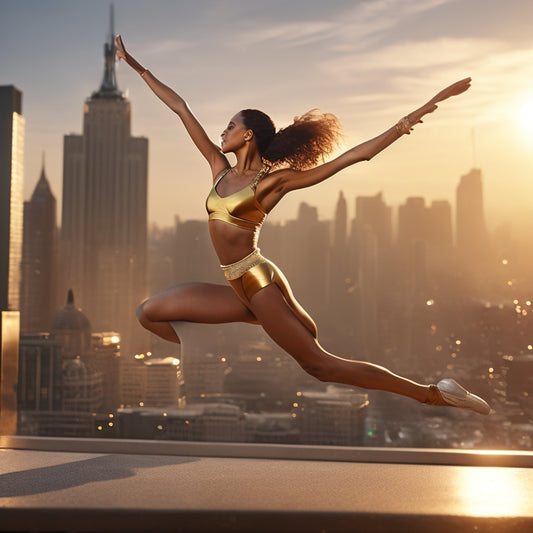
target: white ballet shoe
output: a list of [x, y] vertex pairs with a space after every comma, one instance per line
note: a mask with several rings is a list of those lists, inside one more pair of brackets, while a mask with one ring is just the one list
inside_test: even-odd
[[490, 413], [491, 409], [487, 402], [481, 398], [469, 392], [454, 380], [450, 378], [445, 378], [438, 382], [436, 386], [445, 403], [445, 404], [459, 408], [468, 409], [480, 414], [486, 415]]

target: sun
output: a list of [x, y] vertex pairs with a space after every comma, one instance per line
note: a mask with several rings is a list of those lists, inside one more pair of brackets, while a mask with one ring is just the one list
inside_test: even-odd
[[523, 128], [529, 133], [533, 133], [533, 96], [531, 96], [522, 106], [520, 114], [520, 120]]

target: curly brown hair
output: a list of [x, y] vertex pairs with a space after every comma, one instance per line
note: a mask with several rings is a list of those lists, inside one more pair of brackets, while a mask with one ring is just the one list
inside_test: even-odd
[[270, 117], [261, 111], [252, 109], [241, 110], [241, 117], [246, 128], [251, 129], [254, 133], [259, 151], [264, 161], [274, 167], [288, 167], [297, 170], [304, 170], [314, 167], [328, 155], [332, 153], [342, 137], [341, 126], [336, 116], [328, 113], [324, 114], [315, 109], [295, 118], [292, 124], [276, 132], [274, 124]]

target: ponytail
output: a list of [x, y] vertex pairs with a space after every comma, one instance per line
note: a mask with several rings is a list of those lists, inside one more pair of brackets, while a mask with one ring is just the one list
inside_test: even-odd
[[342, 134], [340, 124], [336, 116], [332, 114], [324, 114], [316, 110], [312, 110], [299, 117], [295, 118], [293, 124], [281, 129], [276, 133], [274, 124], [269, 116], [260, 111], [247, 109], [241, 112], [245, 127], [251, 129], [254, 133], [259, 151], [264, 161], [274, 167], [288, 167], [297, 170], [304, 170], [314, 167], [335, 149]]

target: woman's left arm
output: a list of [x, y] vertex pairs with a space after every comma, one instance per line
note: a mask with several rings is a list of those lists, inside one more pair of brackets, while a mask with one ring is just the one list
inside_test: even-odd
[[360, 144], [345, 152], [333, 160], [306, 171], [283, 171], [279, 172], [281, 182], [276, 189], [281, 196], [292, 190], [304, 188], [320, 183], [346, 167], [362, 161], [368, 161], [385, 149], [404, 134], [409, 134], [415, 125], [422, 122], [421, 118], [437, 109], [437, 103], [451, 97], [465, 92], [470, 86], [471, 78], [466, 78], [453, 84], [441, 91], [425, 104], [403, 118], [395, 125], [376, 137]]

